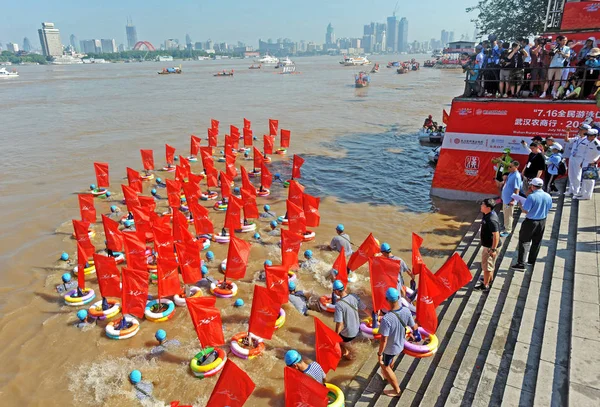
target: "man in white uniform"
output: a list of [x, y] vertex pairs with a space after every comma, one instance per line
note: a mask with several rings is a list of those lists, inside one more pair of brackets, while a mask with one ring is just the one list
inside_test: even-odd
[[[597, 130], [593, 129], [588, 131], [587, 136], [588, 145], [580, 148], [582, 159], [582, 167], [596, 167], [600, 157], [600, 142], [597, 137]], [[579, 195], [574, 196], [575, 199], [586, 200], [590, 200], [595, 186], [595, 179], [583, 179]]]
[[[583, 159], [584, 152], [588, 143], [587, 134], [591, 133], [597, 135], [597, 130], [589, 128], [584, 134], [581, 130], [576, 138], [571, 141], [568, 136], [564, 139], [570, 144], [570, 153], [568, 165], [568, 175], [570, 187], [565, 193], [565, 195], [578, 195], [580, 191]], [[582, 125], [583, 126], [590, 127], [587, 125]]]

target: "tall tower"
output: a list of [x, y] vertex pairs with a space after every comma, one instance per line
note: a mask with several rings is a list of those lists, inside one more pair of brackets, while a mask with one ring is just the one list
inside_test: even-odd
[[30, 41], [26, 36], [23, 41], [23, 50], [26, 52], [30, 52], [32, 48]]
[[399, 23], [398, 36], [398, 47], [400, 52], [408, 52], [408, 20], [404, 17], [402, 17]]
[[328, 45], [331, 46], [336, 44], [336, 40], [334, 30], [331, 23], [327, 26], [325, 42], [327, 46]]
[[70, 37], [70, 44], [74, 51], [75, 50], [76, 52], [80, 52], [80, 46], [79, 42], [74, 34], [71, 34]]
[[387, 18], [386, 47], [388, 52], [398, 52], [398, 30], [399, 22], [395, 14], [392, 16]]
[[127, 45], [129, 50], [132, 50], [137, 42], [138, 42], [137, 37], [136, 27], [133, 24], [131, 18], [128, 18], [126, 29]]
[[62, 56], [63, 52], [60, 37], [59, 29], [55, 28], [53, 23], [47, 22], [42, 23], [42, 28], [38, 30], [38, 32], [42, 49], [43, 55], [47, 57], [50, 56]]

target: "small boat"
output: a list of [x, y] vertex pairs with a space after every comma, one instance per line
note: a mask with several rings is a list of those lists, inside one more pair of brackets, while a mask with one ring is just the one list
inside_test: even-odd
[[379, 64], [377, 63], [376, 62], [370, 72], [371, 73], [375, 73], [379, 72]]
[[365, 57], [349, 57], [345, 55], [344, 54], [343, 59], [340, 63], [341, 64], [345, 66], [361, 66], [365, 65], [370, 64], [370, 61]]
[[224, 70], [213, 75], [213, 76], [218, 77], [225, 76], [229, 76], [233, 77], [234, 75], [234, 71], [233, 69], [229, 72], [228, 72]]
[[296, 72], [296, 66], [294, 65], [290, 65], [292, 66], [284, 66], [281, 72], [278, 73], [281, 74], [296, 74], [300, 72]]
[[424, 62], [423, 66], [426, 67], [431, 68], [429, 67], [434, 67], [435, 65], [435, 61], [428, 60]]
[[260, 69], [262, 68], [262, 64], [260, 64], [256, 66], [254, 64], [252, 65], [247, 69]]
[[160, 75], [177, 74], [181, 74], [182, 73], [181, 64], [179, 67], [163, 68], [164, 69], [160, 72], [157, 73]]
[[398, 67], [402, 64], [401, 63], [396, 61], [397, 62], [388, 62], [387, 67], [388, 68]]
[[277, 69], [282, 67], [294, 65], [294, 62], [287, 57], [285, 59], [279, 60], [279, 61], [275, 67]]
[[444, 130], [440, 131], [432, 130], [421, 128], [419, 135], [419, 141], [425, 143], [438, 144], [442, 143], [445, 134]]
[[370, 76], [365, 72], [360, 72], [359, 74], [355, 75], [355, 87], [358, 88], [363, 88], [369, 86], [370, 80]]
[[429, 152], [428, 154], [428, 158], [430, 162], [435, 164], [438, 162], [441, 149], [441, 146], [439, 146]]
[[19, 76], [19, 75], [15, 68], [11, 71], [5, 70], [7, 69], [3, 67], [1, 68], [0, 69], [0, 78], [14, 78]]
[[266, 54], [266, 55], [257, 60], [254, 60], [255, 63], [266, 64], [277, 64], [279, 61], [279, 59], [272, 56], [268, 54]]

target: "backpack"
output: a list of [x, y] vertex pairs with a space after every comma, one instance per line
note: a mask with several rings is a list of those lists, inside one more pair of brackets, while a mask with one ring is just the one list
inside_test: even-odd
[[562, 159], [558, 165], [558, 175], [561, 176], [566, 174], [567, 172], [567, 168], [565, 163]]

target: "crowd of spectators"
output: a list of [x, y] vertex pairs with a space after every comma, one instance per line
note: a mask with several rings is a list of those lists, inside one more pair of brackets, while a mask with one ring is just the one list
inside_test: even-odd
[[497, 40], [496, 35], [491, 35], [477, 46], [474, 54], [464, 54], [463, 70], [468, 73], [463, 97], [496, 97], [500, 98], [517, 97], [533, 97], [559, 99], [574, 99], [583, 98], [600, 99], [599, 85], [600, 65], [600, 49], [596, 45], [596, 40], [593, 36], [582, 42], [577, 42], [561, 35], [555, 38], [538, 37], [531, 44], [529, 39], [521, 38], [513, 42]]

